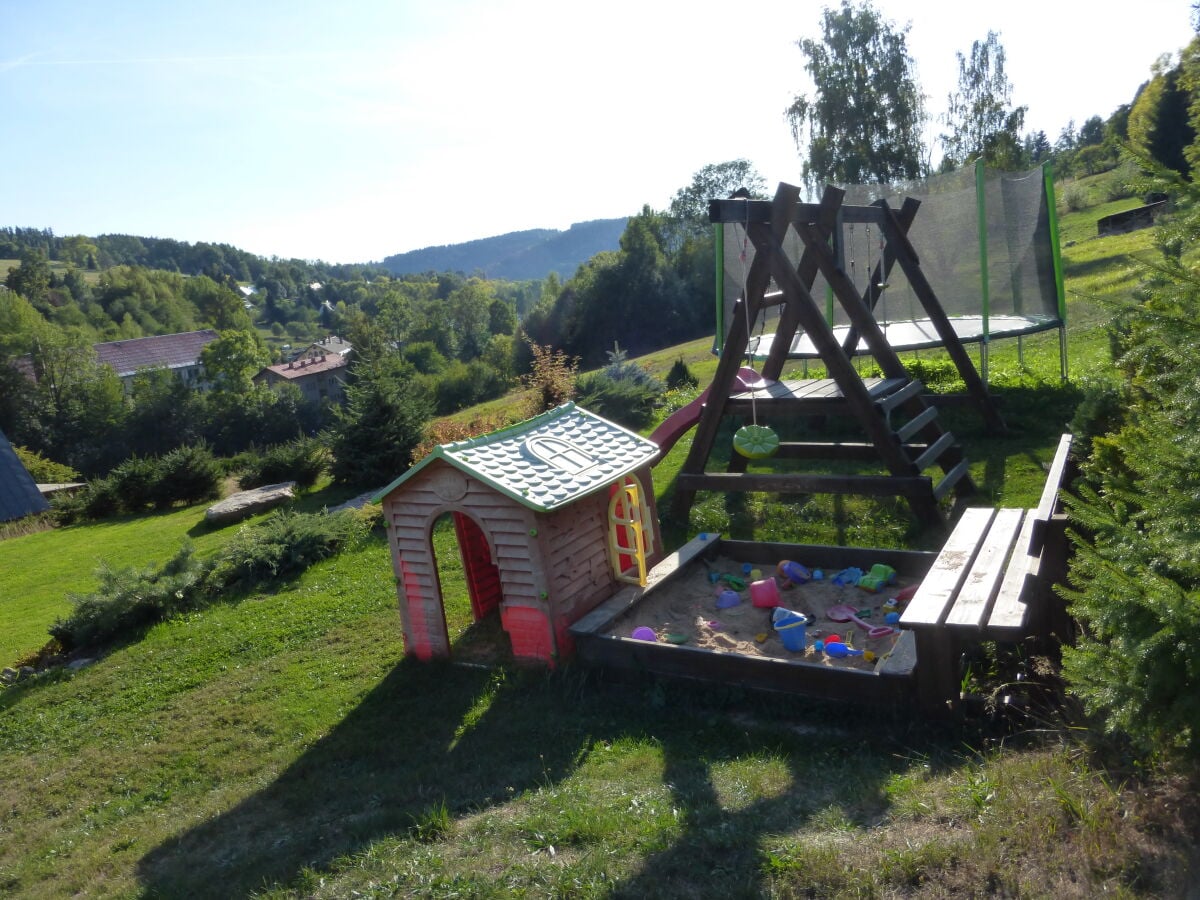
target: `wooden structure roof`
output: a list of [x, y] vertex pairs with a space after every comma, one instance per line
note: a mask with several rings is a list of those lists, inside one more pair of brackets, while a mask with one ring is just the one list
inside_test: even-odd
[[0, 433], [0, 521], [8, 521], [48, 510], [49, 505], [40, 492], [34, 480], [17, 455], [13, 447], [1, 431]]

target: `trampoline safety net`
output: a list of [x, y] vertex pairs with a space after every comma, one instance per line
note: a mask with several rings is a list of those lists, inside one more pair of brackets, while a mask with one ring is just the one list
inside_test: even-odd
[[[992, 340], [1065, 327], [1052, 180], [1042, 167], [1018, 173], [992, 171], [978, 166], [905, 184], [845, 186], [844, 206], [869, 206], [882, 197], [896, 212], [910, 196], [921, 203], [908, 233], [924, 275], [962, 343], [987, 343]], [[899, 265], [892, 264], [874, 312], [891, 346], [898, 351], [940, 346], [942, 342]], [[895, 262], [879, 228], [871, 224], [839, 222], [831, 242], [845, 272], [863, 296], [877, 267]], [[723, 245], [720, 337], [726, 334], [754, 252], [740, 224], [724, 224], [717, 233]], [[809, 293], [841, 338], [848, 327], [848, 318], [819, 272]], [[749, 348], [755, 358], [765, 358], [773, 332], [770, 320], [760, 322]], [[818, 357], [812, 343], [802, 332], [794, 339], [788, 356], [799, 360]], [[804, 249], [794, 229], [789, 229], [784, 249], [794, 268]], [[869, 352], [862, 341], [854, 353]]]

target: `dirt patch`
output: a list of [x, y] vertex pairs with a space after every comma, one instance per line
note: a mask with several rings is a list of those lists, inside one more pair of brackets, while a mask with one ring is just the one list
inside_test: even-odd
[[[671, 580], [647, 591], [635, 605], [615, 620], [605, 634], [633, 638], [635, 629], [650, 628], [658, 642], [751, 656], [798, 660], [843, 668], [873, 669], [878, 659], [890, 653], [899, 634], [893, 630], [888, 636], [870, 638], [859, 624], [831, 620], [828, 612], [836, 606], [851, 606], [866, 625], [884, 627], [888, 600], [914, 581], [901, 576], [875, 593], [853, 584], [836, 583], [837, 572], [825, 572], [803, 584], [794, 584], [772, 572], [763, 572], [753, 566], [747, 573], [743, 562], [722, 556], [706, 565], [697, 562]], [[774, 608], [754, 606], [750, 588], [753, 581], [775, 578], [781, 606], [809, 617], [804, 650], [788, 650], [773, 623]], [[850, 648], [871, 652], [834, 659], [813, 646], [834, 635], [844, 638]], [[868, 573], [875, 563], [865, 558], [858, 568]], [[731, 606], [732, 595], [720, 596], [723, 591], [736, 591], [737, 602]]]

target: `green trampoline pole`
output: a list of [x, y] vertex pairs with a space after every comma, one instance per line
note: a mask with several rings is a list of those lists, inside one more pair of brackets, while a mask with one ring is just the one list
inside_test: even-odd
[[1043, 177], [1054, 272], [1058, 315], [1060, 323], [1059, 327], [1060, 343], [1060, 377], [1065, 383], [1068, 379], [1068, 362], [1066, 350], [1066, 318], [1067, 314], [1063, 270], [1053, 175], [1052, 163], [1048, 162], [1043, 165]]
[[975, 171], [980, 263], [982, 313], [981, 376], [984, 386], [988, 386], [988, 357], [990, 304], [988, 258], [988, 236], [986, 214], [986, 179], [984, 161], [980, 157], [975, 164]]
[[723, 352], [724, 335], [724, 225], [720, 221], [713, 224], [715, 268], [715, 316], [716, 320], [714, 348], [714, 355], [719, 355]]

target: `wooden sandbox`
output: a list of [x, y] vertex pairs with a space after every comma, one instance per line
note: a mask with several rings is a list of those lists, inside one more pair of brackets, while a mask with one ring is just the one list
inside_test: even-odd
[[[964, 511], [939, 552], [913, 551], [737, 541], [701, 534], [650, 570], [645, 586], [625, 587], [574, 623], [570, 629], [580, 660], [603, 667], [876, 704], [910, 703], [931, 715], [945, 714], [959, 704], [960, 654], [970, 643], [1067, 636], [1072, 625], [1052, 587], [1065, 576], [1067, 551], [1060, 493], [1072, 478], [1071, 435], [1063, 435], [1036, 509], [974, 507]], [[813, 618], [804, 652], [786, 650], [771, 627], [771, 610], [755, 607], [744, 590], [737, 606], [719, 608], [711, 573], [743, 576], [743, 568], [755, 568], [768, 577], [784, 559], [823, 571], [826, 577], [779, 592], [782, 605]], [[863, 612], [866, 625], [883, 625], [887, 599], [915, 584], [911, 600], [902, 606], [898, 635], [871, 641], [859, 626], [831, 622], [823, 616], [830, 603], [845, 603]], [[830, 584], [830, 577], [852, 566], [865, 572], [878, 563], [895, 569], [896, 582], [876, 593]], [[831, 659], [812, 645], [835, 630], [844, 637], [848, 627], [854, 629], [853, 645], [877, 656], [873, 663], [862, 657]], [[652, 628], [652, 640], [632, 637], [635, 628]]]
[[[858, 549], [813, 545], [773, 544], [727, 540], [718, 535], [700, 535], [655, 567], [645, 588], [632, 587], [622, 590], [571, 626], [580, 660], [607, 667], [856, 701], [891, 703], [913, 698], [912, 678], [916, 659], [913, 632], [899, 631], [887, 638], [869, 640], [857, 625], [833, 623], [823, 616], [827, 606], [843, 602], [863, 611], [870, 607], [869, 624], [883, 623], [883, 603], [902, 586], [920, 581], [937, 557], [933, 552]], [[772, 609], [753, 606], [746, 589], [740, 592], [743, 601], [734, 607], [717, 607], [717, 590], [724, 582], [712, 583], [709, 574], [730, 574], [751, 581], [742, 568], [749, 565], [769, 577], [783, 559], [824, 571], [825, 578], [779, 591], [782, 606], [810, 616], [805, 652], [787, 650], [772, 625]], [[896, 584], [877, 593], [831, 583], [833, 575], [851, 566], [866, 570], [877, 563], [892, 567], [897, 573]], [[871, 650], [876, 658], [870, 661], [861, 656], [833, 659], [814, 649], [814, 642], [835, 633], [846, 637], [848, 628], [853, 630], [852, 647]], [[631, 636], [639, 626], [654, 629], [658, 640], [651, 641]]]

